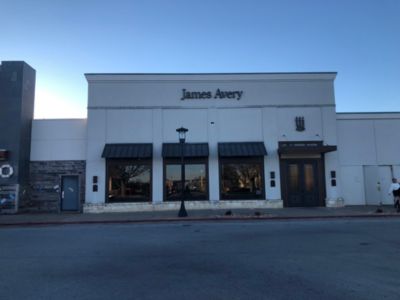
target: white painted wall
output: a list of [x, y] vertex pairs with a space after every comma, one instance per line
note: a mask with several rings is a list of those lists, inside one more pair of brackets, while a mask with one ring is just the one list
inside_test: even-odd
[[221, 108], [217, 110], [218, 116], [218, 121], [217, 125], [218, 131], [218, 138], [219, 142], [251, 141], [260, 141], [263, 139], [262, 128], [262, 110], [259, 108], [231, 108], [223, 109]]
[[[189, 129], [187, 142], [207, 142], [210, 148], [209, 165], [209, 191], [211, 200], [219, 200], [218, 142], [263, 141], [269, 154], [265, 157], [265, 183], [267, 199], [276, 200], [281, 198], [278, 147], [278, 141], [323, 140], [326, 145], [338, 145], [338, 151], [325, 154], [325, 170], [327, 194], [328, 199], [343, 196], [346, 205], [365, 205], [365, 191], [364, 166], [379, 166], [381, 186], [382, 193], [387, 190], [388, 169], [396, 177], [400, 177], [400, 113], [348, 114], [335, 114], [333, 90], [334, 74], [230, 74], [220, 75], [88, 75], [89, 87], [89, 102], [88, 119], [62, 120], [33, 120], [32, 131], [31, 161], [56, 160], [86, 160], [86, 203], [105, 203], [105, 161], [101, 156], [105, 143], [153, 143], [153, 201], [158, 204], [163, 198], [163, 166], [161, 154], [162, 144], [166, 142], [178, 142], [176, 128], [183, 126]], [[192, 90], [214, 90], [218, 88], [228, 90], [243, 90], [243, 98], [239, 100], [200, 100], [180, 101], [181, 88]], [[304, 116], [306, 129], [303, 133], [295, 131], [295, 116]], [[333, 169], [337, 174], [337, 187], [330, 186], [330, 173]], [[92, 176], [99, 176], [98, 192], [92, 192]], [[270, 171], [275, 172], [276, 187], [270, 187]], [[390, 203], [390, 197], [382, 194], [383, 203]]]
[[43, 161], [66, 160], [86, 160], [86, 147], [87, 137], [86, 133], [87, 119], [50, 119], [42, 120], [38, 119], [33, 121], [32, 126], [31, 149], [31, 161]]
[[211, 201], [219, 201], [220, 197], [219, 190], [219, 184], [214, 184], [219, 182], [218, 152], [217, 144], [218, 142], [218, 112], [216, 108], [208, 108], [208, 120], [207, 120], [209, 151], [209, 196]]
[[363, 167], [359, 165], [360, 166], [341, 166], [340, 169], [341, 180], [342, 190], [342, 194], [345, 201], [345, 205], [365, 205], [364, 182]]
[[[107, 111], [103, 109], [96, 110], [88, 110], [87, 140], [86, 167], [86, 184], [85, 203], [94, 204], [104, 203], [106, 191], [105, 190], [106, 181], [105, 166], [105, 160], [101, 158], [102, 152], [107, 141], [106, 137], [107, 135]], [[93, 176], [98, 176], [98, 191], [93, 193], [92, 186], [92, 182]]]
[[178, 142], [178, 133], [175, 131], [182, 126], [189, 130], [186, 136], [186, 140], [188, 143], [197, 142], [208, 142], [208, 113], [207, 109], [200, 109], [162, 109], [162, 126], [163, 142]]
[[[334, 201], [342, 196], [341, 176], [338, 151], [334, 151], [325, 154], [325, 175], [326, 187], [327, 201], [332, 200]], [[322, 132], [323, 140], [325, 145], [338, 145], [337, 129], [336, 122], [336, 113], [334, 107], [321, 107], [321, 118]], [[336, 171], [336, 186], [332, 186], [331, 179], [331, 171]]]
[[[336, 73], [297, 73], [275, 74], [269, 74], [201, 74], [193, 75], [177, 74], [173, 75], [135, 74], [116, 75], [108, 74], [85, 74], [89, 84], [89, 99], [88, 104], [89, 108], [96, 107], [206, 107], [228, 107], [256, 105], [334, 105], [333, 83]], [[222, 90], [243, 91], [243, 97], [239, 100], [195, 100], [181, 101], [182, 89], [193, 91], [214, 91], [218, 88]]]
[[338, 141], [340, 161], [342, 165], [371, 165], [376, 164], [377, 160], [375, 139], [373, 122], [366, 120], [361, 120], [354, 119], [350, 120], [338, 120], [337, 127], [338, 125]]
[[126, 110], [106, 110], [106, 139], [107, 143], [131, 143], [133, 140], [137, 143], [152, 143], [152, 128], [153, 124], [152, 122], [153, 114], [151, 109], [141, 109], [137, 110], [130, 109]]
[[[105, 160], [101, 158], [101, 153], [106, 143], [153, 143], [153, 202], [158, 203], [163, 199], [163, 167], [161, 154], [162, 142], [178, 142], [176, 128], [183, 126], [189, 129], [186, 142], [208, 142], [210, 151], [209, 162], [209, 186], [210, 200], [219, 201], [219, 176], [217, 142], [263, 141], [266, 146], [268, 154], [265, 158], [265, 183], [267, 199], [281, 200], [279, 162], [277, 150], [279, 141], [292, 140], [328, 140], [335, 145], [336, 135], [333, 84], [335, 73], [289, 73], [285, 74], [259, 74], [147, 75], [139, 75], [86, 74], [89, 84], [89, 100], [87, 154], [87, 181], [86, 202], [91, 203], [105, 203]], [[230, 91], [244, 91], [241, 100], [227, 100], [217, 99], [181, 101], [182, 89], [214, 92], [218, 89]], [[304, 116], [306, 121], [306, 132], [296, 132], [294, 120], [296, 116]], [[329, 154], [327, 160], [328, 168], [337, 170], [337, 155]], [[92, 192], [91, 184], [92, 176], [99, 176], [99, 192]], [[270, 187], [270, 171], [275, 172], [275, 187]], [[329, 198], [339, 194], [336, 190], [327, 189]]]
[[400, 118], [398, 119], [391, 119], [387, 120], [383, 119], [374, 121], [375, 139], [378, 164], [381, 165], [385, 165], [400, 164]]
[[[280, 200], [281, 198], [280, 171], [278, 149], [277, 145], [278, 145], [279, 136], [278, 129], [278, 108], [274, 107], [267, 107], [262, 109], [262, 120], [263, 138], [266, 148], [268, 155], [265, 157], [264, 164], [266, 195], [267, 199], [276, 200]], [[270, 172], [275, 172], [275, 187], [271, 187], [270, 184], [271, 179], [270, 176]]]
[[163, 163], [162, 154], [163, 132], [163, 124], [162, 109], [153, 109], [152, 123], [153, 153], [153, 163], [152, 178], [153, 182], [152, 193], [153, 203], [161, 203], [163, 200], [163, 191], [164, 187], [163, 176]]
[[346, 205], [365, 205], [366, 203], [364, 170], [365, 166], [375, 166], [379, 169], [375, 180], [371, 180], [369, 188], [372, 186], [377, 189], [380, 185], [379, 198], [374, 200], [377, 204], [381, 201], [385, 204], [391, 204], [391, 197], [387, 195], [391, 176], [400, 177], [400, 113], [375, 113], [347, 114], [339, 113], [337, 116], [338, 151], [341, 171], [341, 183], [343, 187], [343, 195]]
[[[280, 141], [318, 141], [323, 139], [322, 124], [322, 112], [320, 107], [303, 107], [282, 107], [277, 109], [278, 117], [278, 132]], [[305, 126], [306, 130], [301, 132], [295, 130], [295, 123], [294, 121], [297, 116], [303, 116], [305, 120]]]

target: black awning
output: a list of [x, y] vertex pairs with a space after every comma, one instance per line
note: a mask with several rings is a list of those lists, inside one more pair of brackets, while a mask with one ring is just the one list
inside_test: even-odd
[[320, 154], [335, 151], [337, 150], [337, 146], [331, 145], [324, 145], [323, 146], [322, 141], [314, 141], [316, 142], [310, 141], [312, 142], [279, 142], [279, 146], [278, 151], [279, 154], [295, 154], [299, 155], [306, 154]]
[[103, 151], [102, 156], [104, 158], [152, 158], [152, 144], [146, 143], [147, 144], [135, 143], [131, 143], [129, 144], [106, 144]]
[[235, 157], [256, 156], [262, 156], [267, 155], [267, 151], [263, 142], [231, 142], [227, 143], [218, 143], [218, 153], [220, 157]]
[[[207, 143], [185, 143], [184, 146], [184, 157], [208, 157], [209, 155], [209, 148]], [[162, 156], [165, 158], [177, 158], [181, 157], [181, 144], [179, 143], [164, 143], [162, 149]]]

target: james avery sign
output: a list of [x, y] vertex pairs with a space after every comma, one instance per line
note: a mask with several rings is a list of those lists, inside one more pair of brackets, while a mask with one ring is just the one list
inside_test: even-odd
[[185, 89], [182, 89], [182, 95], [181, 100], [203, 99], [212, 99], [210, 98], [219, 99], [225, 99], [240, 100], [243, 94], [243, 91], [226, 91], [218, 89], [213, 93], [214, 92], [208, 91], [189, 91]]

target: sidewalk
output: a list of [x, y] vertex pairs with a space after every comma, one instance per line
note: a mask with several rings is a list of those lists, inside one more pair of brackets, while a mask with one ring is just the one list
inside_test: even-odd
[[302, 219], [352, 218], [373, 217], [400, 217], [400, 213], [396, 213], [396, 210], [391, 206], [381, 206], [383, 212], [377, 213], [377, 206], [346, 206], [348, 207], [336, 208], [317, 207], [311, 208], [293, 208], [271, 209], [248, 209], [216, 210], [189, 210], [187, 218], [177, 218], [177, 211], [144, 212], [124, 213], [84, 214], [74, 213], [51, 213], [4, 215], [0, 215], [0, 227], [11, 226], [46, 225], [79, 224], [145, 223], [184, 221], [207, 221], [216, 220], [220, 221], [233, 220], [279, 220]]

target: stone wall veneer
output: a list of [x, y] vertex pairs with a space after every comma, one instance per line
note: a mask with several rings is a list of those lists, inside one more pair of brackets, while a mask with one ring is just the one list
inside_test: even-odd
[[31, 161], [30, 164], [29, 191], [29, 197], [21, 204], [21, 209], [27, 211], [59, 212], [61, 203], [60, 198], [61, 180], [64, 175], [79, 175], [79, 183], [81, 207], [84, 202], [85, 192], [85, 171], [86, 163], [82, 160], [72, 161]]

